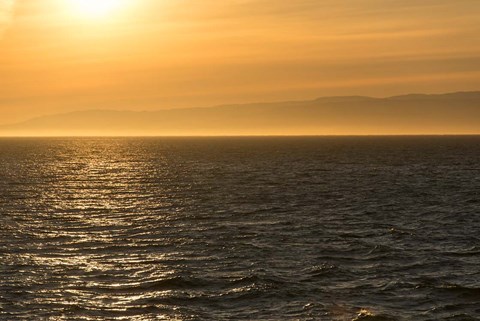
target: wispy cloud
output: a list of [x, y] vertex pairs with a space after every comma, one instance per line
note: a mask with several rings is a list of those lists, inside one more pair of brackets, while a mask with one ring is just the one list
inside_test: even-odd
[[[388, 96], [411, 92], [441, 92], [480, 89], [480, 45], [478, 41], [480, 0], [294, 0], [201, 0], [127, 0], [136, 4], [116, 19], [98, 23], [77, 19], [64, 9], [67, 0], [0, 0], [0, 35], [10, 23], [8, 34], [0, 44], [0, 122], [11, 122], [47, 113], [96, 108], [114, 108], [142, 110], [176, 107], [200, 106], [255, 101], [277, 101], [337, 95], [353, 95]], [[14, 24], [12, 18], [15, 3]]]
[[13, 13], [13, 9], [15, 2], [15, 0], [0, 0], [0, 38], [1, 38], [6, 30], [9, 26], [11, 22]]

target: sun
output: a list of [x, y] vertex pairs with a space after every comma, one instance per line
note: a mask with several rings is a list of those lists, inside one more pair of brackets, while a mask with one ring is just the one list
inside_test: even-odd
[[75, 14], [87, 18], [103, 18], [113, 14], [120, 9], [125, 6], [125, 2], [128, 0], [68, 0]]

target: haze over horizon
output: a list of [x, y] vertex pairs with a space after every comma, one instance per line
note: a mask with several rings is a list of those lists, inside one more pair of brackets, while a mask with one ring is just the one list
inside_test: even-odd
[[313, 100], [229, 105], [199, 108], [182, 108], [144, 111], [99, 109], [61, 113], [39, 117], [15, 124], [0, 126], [0, 136], [208, 136], [281, 135], [435, 135], [480, 134], [480, 91], [449, 93], [436, 95], [414, 94], [381, 98], [376, 98], [361, 96], [325, 97]]
[[381, 97], [412, 93], [439, 93], [477, 90], [480, 82], [480, 45], [478, 41], [480, 2], [472, 0], [451, 1], [443, 0], [415, 1], [411, 0], [379, 1], [370, 0], [322, 1], [303, 0], [292, 2], [265, 0], [233, 0], [228, 2], [179, 0], [111, 0], [102, 2], [86, 0], [0, 0], [0, 124], [10, 124], [45, 115], [94, 109], [144, 110], [151, 111], [161, 108], [177, 108], [277, 101], [299, 101], [321, 96], [345, 96], [355, 95]]

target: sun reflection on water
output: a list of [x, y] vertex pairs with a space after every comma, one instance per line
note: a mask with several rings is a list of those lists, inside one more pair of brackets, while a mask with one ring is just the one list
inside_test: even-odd
[[[89, 319], [88, 315], [98, 313], [99, 309], [118, 320], [149, 320], [144, 315], [156, 314], [156, 319], [162, 319], [162, 303], [148, 303], [168, 296], [172, 290], [160, 288], [163, 281], [175, 278], [176, 270], [162, 262], [175, 260], [160, 241], [152, 238], [144, 226], [152, 219], [157, 225], [162, 213], [147, 211], [150, 195], [157, 208], [161, 208], [161, 186], [156, 187], [153, 193], [144, 193], [146, 185], [153, 183], [144, 181], [142, 168], [137, 155], [130, 154], [125, 145], [90, 140], [80, 142], [75, 146], [65, 144], [63, 153], [57, 153], [42, 169], [52, 182], [40, 194], [42, 207], [22, 222], [16, 222], [16, 233], [26, 233], [32, 242], [23, 246], [29, 249], [25, 254], [11, 255], [5, 259], [22, 266], [48, 267], [47, 273], [38, 274], [33, 270], [19, 270], [15, 282], [39, 286], [41, 290], [59, 299], [54, 303], [47, 299], [37, 299], [37, 305], [55, 303], [60, 308], [86, 306], [81, 312]], [[126, 318], [120, 316], [125, 313], [130, 316]]]

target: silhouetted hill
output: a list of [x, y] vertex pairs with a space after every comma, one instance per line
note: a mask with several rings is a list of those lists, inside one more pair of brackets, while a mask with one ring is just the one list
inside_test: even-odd
[[411, 134], [480, 134], [480, 92], [461, 92], [437, 95], [416, 94], [383, 98], [359, 97], [331, 97], [321, 98], [310, 101], [300, 101], [238, 105], [230, 105], [207, 108], [173, 109], [148, 112], [96, 110], [53, 115], [34, 119], [21, 123], [0, 127], [0, 134], [6, 136], [41, 135], [289, 135], [296, 134], [300, 135]]

